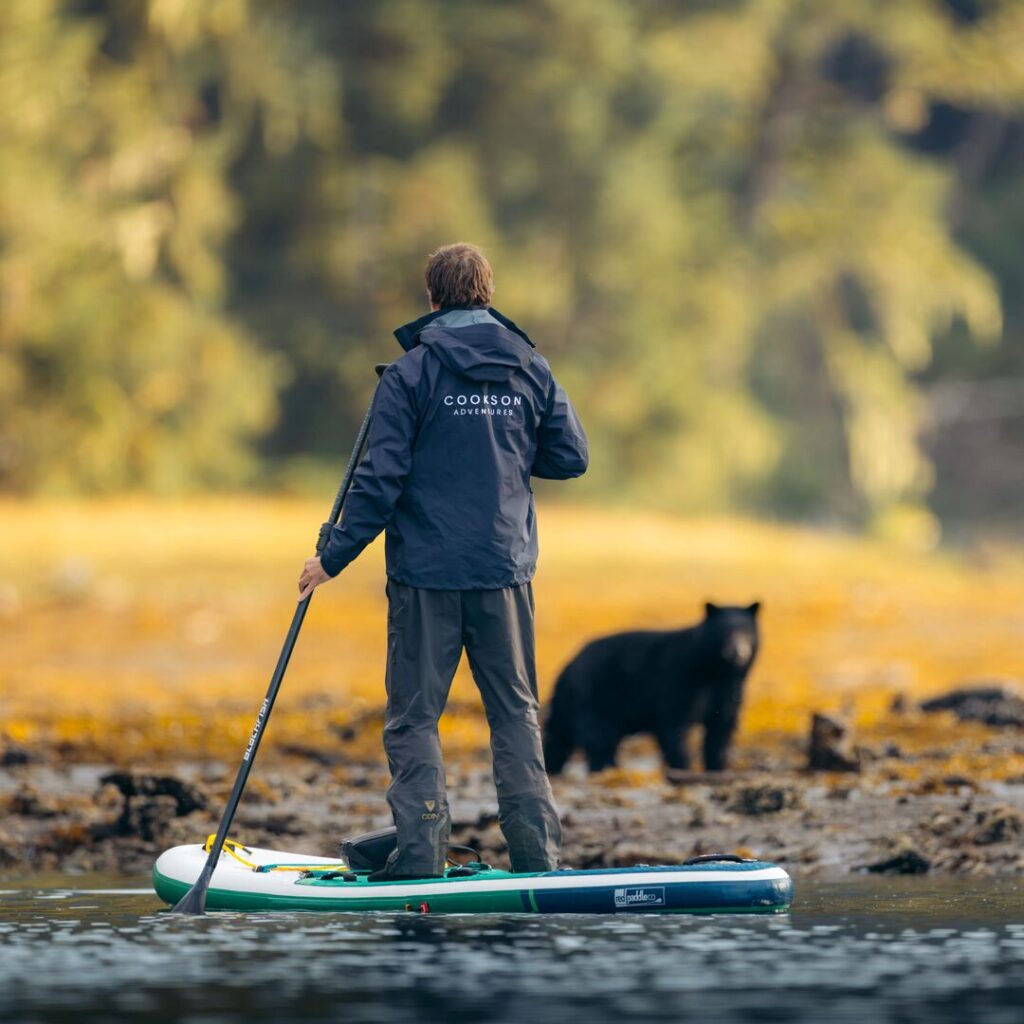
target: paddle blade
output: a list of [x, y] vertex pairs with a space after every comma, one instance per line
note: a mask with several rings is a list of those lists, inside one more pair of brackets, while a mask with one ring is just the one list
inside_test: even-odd
[[197, 881], [192, 887], [172, 908], [171, 913], [179, 914], [204, 915], [206, 896], [212, 872], [205, 867]]

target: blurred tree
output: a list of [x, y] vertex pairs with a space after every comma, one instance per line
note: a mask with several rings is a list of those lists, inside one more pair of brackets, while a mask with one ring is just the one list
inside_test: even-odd
[[[0, 165], [6, 173], [0, 264], [5, 295], [0, 470], [5, 487], [114, 486], [237, 480], [248, 471], [246, 438], [260, 435], [264, 466], [336, 455], [372, 385], [369, 363], [398, 355], [389, 331], [425, 308], [419, 271], [427, 251], [462, 237], [485, 245], [499, 274], [496, 304], [531, 330], [577, 397], [595, 445], [585, 492], [703, 510], [738, 507], [834, 517], [927, 536], [932, 467], [921, 446], [925, 385], [967, 359], [942, 338], [989, 342], [1002, 332], [997, 282], [965, 245], [1024, 101], [1024, 5], [995, 0], [737, 0], [728, 4], [650, 0], [377, 0], [373, 3], [271, 0], [16, 2], [4, 9], [3, 73], [17, 102]], [[931, 139], [944, 110], [967, 111], [943, 146]]]
[[221, 248], [239, 218], [239, 203], [225, 186], [224, 175], [235, 145], [232, 128], [210, 114], [218, 69], [212, 57], [245, 24], [244, 7], [224, 2], [194, 5], [163, 3], [146, 6], [132, 3], [88, 4], [88, 18], [53, 0], [14, 0], [0, 7], [0, 73], [6, 104], [0, 139], [3, 197], [0, 212], [0, 285], [4, 299], [0, 343], [0, 482], [8, 489], [58, 490], [145, 487], [171, 489], [192, 483], [245, 480], [253, 463], [247, 439], [270, 426], [274, 405], [271, 364], [223, 309], [228, 286]]
[[[975, 338], [992, 338], [999, 331], [999, 305], [992, 279], [951, 240], [947, 212], [950, 172], [907, 145], [921, 72], [967, 30], [929, 0], [890, 9], [874, 3], [752, 2], [724, 7], [605, 1], [492, 4], [483, 18], [476, 4], [386, 1], [318, 8], [316, 36], [337, 59], [349, 145], [346, 159], [283, 161], [275, 180], [305, 176], [303, 223], [291, 218], [293, 252], [278, 288], [264, 274], [255, 319], [277, 316], [297, 371], [285, 403], [297, 413], [275, 440], [276, 452], [329, 450], [337, 443], [326, 412], [366, 387], [365, 362], [389, 355], [389, 328], [416, 312], [408, 303], [423, 254], [442, 240], [466, 235], [486, 244], [500, 272], [497, 301], [533, 328], [580, 399], [599, 456], [585, 485], [591, 492], [636, 494], [681, 508], [763, 507], [928, 526], [915, 513], [932, 480], [918, 444], [923, 407], [914, 380], [930, 359], [931, 338], [959, 318]], [[234, 251], [242, 267], [258, 260], [264, 227], [256, 222]], [[290, 324], [278, 292], [299, 287], [310, 293], [301, 321]], [[293, 191], [268, 189], [267, 221], [283, 224]], [[265, 154], [258, 154], [245, 192], [262, 194], [253, 182], [268, 173]]]

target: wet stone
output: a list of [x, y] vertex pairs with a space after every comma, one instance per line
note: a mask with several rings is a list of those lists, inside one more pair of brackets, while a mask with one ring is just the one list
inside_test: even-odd
[[726, 802], [726, 809], [737, 814], [756, 816], [775, 813], [789, 809], [796, 809], [803, 806], [803, 795], [795, 786], [763, 784], [738, 786], [729, 795]]
[[193, 786], [173, 776], [162, 776], [138, 773], [114, 772], [100, 777], [101, 787], [114, 787], [123, 797], [120, 815], [112, 826], [114, 833], [124, 836], [136, 836], [147, 841], [155, 841], [161, 836], [168, 821], [206, 808], [207, 802], [202, 793]]
[[976, 827], [969, 837], [976, 845], [988, 845], [1020, 839], [1024, 832], [1024, 816], [1011, 808], [1000, 806], [979, 812], [976, 816]]
[[38, 756], [27, 748], [10, 740], [0, 737], [0, 767], [11, 768], [30, 764], [39, 760]]
[[932, 862], [915, 849], [910, 848], [901, 850], [890, 856], [865, 866], [865, 870], [871, 873], [879, 874], [915, 875], [926, 874], [931, 870]]
[[7, 805], [8, 814], [41, 819], [55, 817], [62, 813], [62, 809], [54, 798], [48, 795], [42, 795], [33, 787], [29, 785], [22, 785], [8, 798]]
[[125, 809], [118, 821], [118, 830], [121, 834], [136, 836], [148, 842], [156, 841], [162, 836], [166, 823], [174, 818], [176, 813], [176, 804], [173, 796], [161, 795], [133, 801], [126, 804]]

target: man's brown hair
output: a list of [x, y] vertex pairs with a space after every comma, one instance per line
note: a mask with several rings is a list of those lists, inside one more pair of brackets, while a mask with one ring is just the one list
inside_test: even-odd
[[493, 272], [482, 251], [472, 244], [461, 242], [439, 248], [429, 256], [424, 275], [427, 288], [432, 303], [442, 308], [456, 306], [489, 306], [494, 290]]

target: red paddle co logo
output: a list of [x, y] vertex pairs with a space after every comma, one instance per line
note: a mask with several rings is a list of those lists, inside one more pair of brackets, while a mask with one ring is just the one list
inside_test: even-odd
[[616, 909], [642, 909], [646, 907], [665, 906], [665, 891], [663, 887], [630, 887], [614, 889], [614, 905]]

